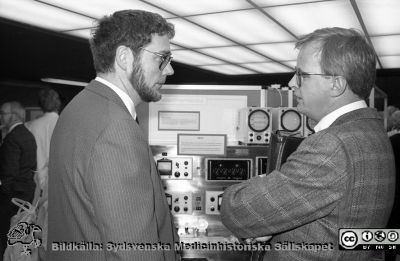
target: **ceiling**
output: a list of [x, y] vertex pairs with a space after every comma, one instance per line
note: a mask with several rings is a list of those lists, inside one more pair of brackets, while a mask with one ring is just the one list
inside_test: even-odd
[[111, 0], [0, 0], [0, 17], [6, 19], [42, 28], [73, 37], [84, 39], [90, 38], [90, 30], [95, 24], [96, 19], [122, 9], [141, 9], [159, 13], [175, 26], [176, 34], [170, 43], [174, 61], [195, 67], [227, 75], [242, 75], [288, 73], [292, 71], [296, 63], [296, 51], [293, 46], [300, 36], [322, 27], [341, 27], [357, 29], [365, 35], [372, 44], [377, 55], [377, 69], [400, 68], [400, 0], [327, 0], [321, 1], [299, 0]]

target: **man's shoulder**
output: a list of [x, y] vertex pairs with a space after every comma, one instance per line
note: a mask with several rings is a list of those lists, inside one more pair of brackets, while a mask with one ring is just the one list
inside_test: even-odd
[[27, 144], [34, 144], [36, 145], [35, 139], [32, 133], [22, 124], [21, 124], [17, 126], [8, 134], [7, 135], [4, 141], [4, 143], [8, 142], [20, 144], [20, 143]]
[[335, 121], [331, 126], [333, 127], [334, 126], [346, 124], [351, 122], [352, 123], [360, 124], [361, 123], [365, 123], [371, 120], [376, 121], [382, 122], [382, 127], [383, 125], [383, 120], [381, 116], [376, 110], [377, 109], [366, 107], [368, 108], [362, 108], [352, 111], [346, 113], [342, 115], [337, 119]]
[[26, 126], [28, 130], [32, 131], [32, 129], [39, 128], [37, 127], [41, 126], [44, 121], [44, 115], [43, 115], [39, 117], [30, 121], [26, 122], [25, 125]]
[[59, 116], [58, 115], [56, 112], [46, 112], [41, 116], [37, 118], [32, 120], [25, 123], [25, 125], [31, 132], [33, 128], [34, 129], [42, 127], [43, 125], [50, 124], [57, 121]]
[[379, 153], [387, 152], [391, 151], [389, 138], [385, 130], [383, 121], [377, 112], [371, 108], [363, 108], [347, 113], [339, 118], [328, 128], [312, 135], [323, 135], [331, 139], [335, 139], [342, 146], [348, 149], [358, 149], [362, 148], [366, 149], [372, 153], [379, 151]]
[[93, 80], [88, 86], [73, 98], [60, 115], [59, 121], [66, 121], [70, 122], [72, 120], [82, 121], [83, 124], [88, 123], [94, 123], [91, 119], [95, 119], [98, 123], [106, 121], [107, 122], [117, 119], [121, 117], [126, 118], [130, 116], [125, 107], [122, 101], [110, 88], [101, 83]]
[[31, 135], [31, 134], [27, 127], [23, 124], [20, 124], [16, 126], [8, 135], [12, 136], [15, 135]]
[[92, 137], [96, 137], [107, 128], [112, 128], [118, 125], [121, 120], [128, 120], [130, 115], [126, 113], [123, 107], [116, 104], [106, 97], [94, 92], [89, 91], [91, 90], [84, 90], [76, 96], [74, 98], [63, 110], [57, 122], [54, 133], [58, 138], [58, 134], [64, 137], [64, 135], [75, 135], [82, 136], [89, 135]]

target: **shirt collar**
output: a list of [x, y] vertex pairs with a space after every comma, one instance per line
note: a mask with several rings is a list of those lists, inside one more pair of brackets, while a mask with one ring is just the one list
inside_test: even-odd
[[105, 85], [112, 89], [121, 99], [132, 116], [134, 120], [135, 119], [136, 121], [136, 116], [137, 118], [135, 107], [133, 102], [131, 98], [123, 91], [113, 84], [102, 78], [98, 76], [94, 79], [99, 82], [100, 82]]
[[358, 101], [348, 104], [337, 109], [323, 117], [314, 128], [314, 132], [318, 132], [327, 128], [338, 118], [343, 115], [347, 113], [358, 109], [365, 108], [367, 107], [366, 101], [362, 100]]

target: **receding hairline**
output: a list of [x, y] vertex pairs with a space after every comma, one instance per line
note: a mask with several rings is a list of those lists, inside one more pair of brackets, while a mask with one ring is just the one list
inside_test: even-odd
[[12, 111], [20, 109], [25, 110], [21, 103], [16, 101], [8, 101], [10, 102], [6, 102], [1, 105], [3, 108], [3, 106], [6, 107], [10, 108], [10, 111]]

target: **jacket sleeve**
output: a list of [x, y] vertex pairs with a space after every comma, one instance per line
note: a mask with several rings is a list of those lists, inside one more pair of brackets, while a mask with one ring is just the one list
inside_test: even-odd
[[348, 178], [345, 171], [348, 167], [343, 145], [336, 136], [325, 133], [316, 137], [310, 137], [304, 140], [297, 150], [288, 158], [287, 162], [283, 164], [280, 171], [274, 171], [265, 176], [258, 176], [244, 182], [228, 187], [224, 192], [221, 209], [221, 219], [225, 226], [237, 236], [241, 238], [259, 237], [283, 232], [305, 224], [327, 215], [334, 209], [338, 201], [345, 194]]
[[[118, 120], [110, 123], [97, 140], [92, 152], [87, 175], [85, 179], [89, 197], [93, 204], [94, 221], [99, 229], [104, 249], [107, 247], [107, 242], [120, 243], [158, 243], [157, 225], [155, 217], [153, 189], [152, 180], [150, 174], [152, 161], [149, 157], [147, 142], [137, 125], [130, 120]], [[162, 251], [131, 251], [106, 251], [107, 260], [161, 260]]]

